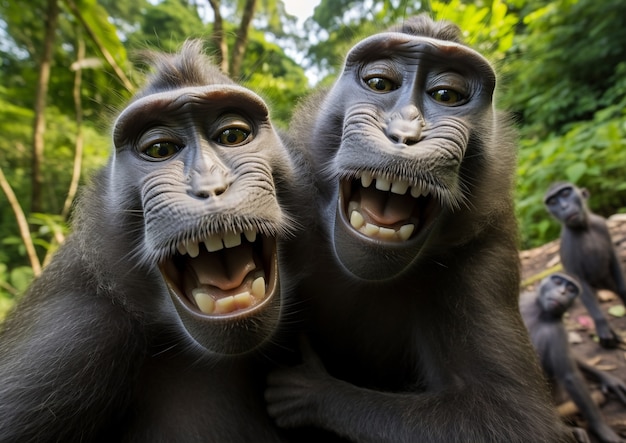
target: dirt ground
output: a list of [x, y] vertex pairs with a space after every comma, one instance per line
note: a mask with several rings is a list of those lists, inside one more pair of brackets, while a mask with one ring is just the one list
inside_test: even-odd
[[[595, 333], [593, 324], [579, 299], [566, 315], [565, 320], [566, 327], [570, 334], [570, 344], [574, 353], [589, 363], [618, 377], [626, 382], [626, 344], [615, 350], [606, 350], [600, 347], [594, 340]], [[559, 241], [557, 240], [535, 249], [521, 252], [523, 291], [532, 291], [536, 288], [536, 284], [545, 276], [560, 266], [559, 253]], [[618, 434], [626, 440], [626, 406], [609, 394], [601, 406], [601, 411], [608, 425], [612, 427]], [[626, 216], [620, 215], [609, 218], [608, 222], [612, 237], [624, 271], [626, 272]], [[602, 301], [601, 305], [613, 329], [626, 340], [626, 316], [620, 317], [613, 316], [608, 313], [610, 307], [616, 305], [623, 305], [621, 301], [613, 292], [603, 291], [598, 295]], [[585, 423], [581, 416], [576, 414], [570, 417], [578, 426], [585, 427]], [[599, 391], [598, 385], [589, 381], [591, 391]], [[591, 436], [593, 443], [597, 441]]]

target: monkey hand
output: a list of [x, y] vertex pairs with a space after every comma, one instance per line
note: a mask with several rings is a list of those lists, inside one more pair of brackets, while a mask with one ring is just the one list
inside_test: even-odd
[[275, 420], [278, 426], [288, 428], [307, 426], [315, 426], [319, 424], [323, 410], [323, 401], [334, 385], [342, 382], [329, 375], [321, 361], [306, 339], [302, 337], [300, 344], [302, 363], [292, 367], [283, 367], [272, 370], [267, 377], [267, 385], [265, 393], [268, 414]]
[[626, 405], [626, 384], [620, 379], [612, 375], [605, 372], [600, 372], [598, 376], [601, 387], [602, 392], [605, 394], [611, 393], [617, 396], [622, 403]]
[[596, 322], [596, 332], [598, 336], [599, 342], [602, 348], [609, 349], [613, 349], [617, 348], [619, 344], [623, 341], [620, 336], [615, 333], [607, 324]]

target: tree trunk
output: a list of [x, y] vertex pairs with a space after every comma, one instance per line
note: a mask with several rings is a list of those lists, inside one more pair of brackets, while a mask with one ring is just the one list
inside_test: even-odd
[[230, 72], [231, 77], [235, 79], [239, 78], [241, 73], [241, 67], [248, 40], [248, 33], [251, 22], [255, 12], [256, 0], [246, 0], [241, 22], [237, 31], [235, 44], [233, 50]]
[[220, 0], [208, 0], [211, 7], [214, 13], [214, 20], [212, 37], [217, 53], [217, 60], [215, 61], [224, 74], [229, 74], [229, 65], [228, 61], [229, 57], [227, 44], [223, 27], [223, 20], [220, 9]]
[[48, 4], [45, 22], [46, 29], [45, 30], [44, 47], [39, 67], [39, 73], [34, 107], [35, 115], [33, 133], [32, 169], [31, 173], [32, 177], [31, 212], [43, 212], [42, 192], [43, 186], [43, 178], [42, 167], [44, 156], [45, 114], [46, 103], [54, 45], [54, 40], [56, 32], [59, 13], [59, 8], [57, 0], [48, 0]]

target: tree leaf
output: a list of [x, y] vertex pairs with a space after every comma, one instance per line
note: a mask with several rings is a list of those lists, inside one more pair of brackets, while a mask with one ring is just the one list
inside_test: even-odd
[[623, 305], [619, 304], [621, 305], [616, 305], [612, 306], [608, 309], [608, 313], [613, 316], [616, 317], [620, 318], [625, 316], [626, 314], [626, 309]]

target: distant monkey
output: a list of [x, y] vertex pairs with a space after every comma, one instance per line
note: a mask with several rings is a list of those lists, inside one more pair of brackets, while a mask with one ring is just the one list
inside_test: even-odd
[[600, 411], [592, 399], [581, 371], [601, 382], [604, 391], [612, 390], [626, 404], [626, 386], [622, 381], [575, 358], [571, 353], [566, 330], [562, 321], [563, 314], [570, 308], [575, 299], [581, 292], [581, 287], [575, 279], [562, 273], [555, 273], [543, 279], [536, 293], [523, 295], [520, 301], [520, 309], [532, 341], [548, 379], [555, 388], [557, 384], [564, 388], [577, 406], [592, 433], [603, 442], [622, 442], [621, 438], [609, 427], [603, 419]]
[[155, 54], [156, 73], [116, 120], [113, 132], [114, 151], [108, 163], [81, 197], [71, 235], [38, 280], [34, 282], [6, 323], [0, 337], [0, 442], [196, 442], [280, 442], [279, 430], [266, 414], [263, 398], [265, 366], [259, 355], [276, 331], [283, 307], [280, 286], [285, 276], [279, 271], [280, 251], [277, 241], [295, 228], [289, 209], [298, 187], [288, 154], [270, 123], [267, 107], [259, 96], [229, 80], [202, 55], [200, 42], [187, 42], [179, 55]]
[[588, 208], [586, 202], [589, 196], [588, 191], [567, 182], [559, 182], [550, 186], [544, 197], [544, 201], [548, 211], [561, 223], [560, 250], [560, 258], [566, 272], [578, 280], [582, 288], [581, 299], [594, 321], [600, 344], [606, 348], [615, 348], [622, 340], [610, 327], [601, 309], [596, 296], [596, 289], [609, 289], [616, 292], [624, 303], [626, 303], [626, 285], [621, 267], [614, 249], [610, 233], [604, 218], [593, 213]]
[[[302, 439], [326, 441], [341, 437], [354, 442], [573, 442], [572, 432], [561, 423], [546, 392], [541, 371], [518, 309], [519, 265], [512, 190], [515, 161], [515, 143], [508, 124], [493, 108], [496, 74], [483, 56], [461, 43], [461, 33], [457, 26], [422, 16], [405, 20], [402, 25], [359, 42], [349, 52], [342, 72], [330, 92], [318, 94], [299, 107], [285, 139], [288, 145], [308, 155], [319, 192], [316, 212], [307, 223], [307, 234], [297, 236], [295, 249], [307, 252], [287, 265], [310, 272], [298, 287], [307, 338], [301, 366], [283, 366], [270, 373], [266, 396], [269, 411], [281, 427], [289, 428]], [[329, 431], [323, 437], [312, 432]]]

